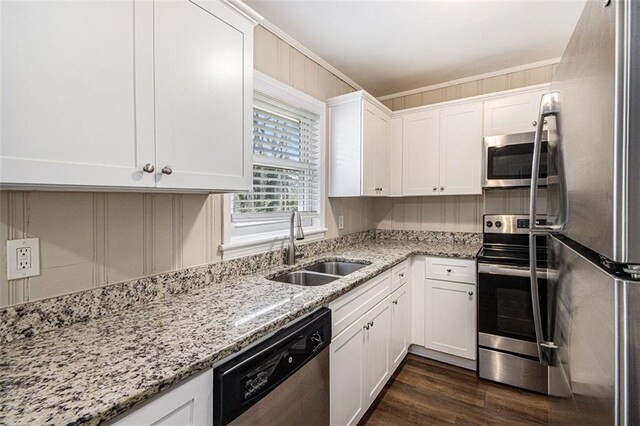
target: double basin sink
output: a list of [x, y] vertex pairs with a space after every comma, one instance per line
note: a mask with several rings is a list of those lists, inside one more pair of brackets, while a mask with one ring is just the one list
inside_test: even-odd
[[365, 263], [341, 261], [326, 261], [310, 265], [301, 270], [284, 273], [269, 279], [275, 281], [304, 286], [317, 286], [324, 285], [350, 274], [369, 265], [370, 263]]

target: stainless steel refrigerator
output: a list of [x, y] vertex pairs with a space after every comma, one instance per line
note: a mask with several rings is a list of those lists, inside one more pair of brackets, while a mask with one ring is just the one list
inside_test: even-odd
[[[552, 82], [550, 93], [542, 97], [533, 164], [531, 195], [531, 281], [537, 342], [541, 362], [549, 366], [550, 422], [578, 424], [640, 424], [640, 80], [640, 0], [588, 0]], [[549, 125], [547, 212], [549, 225], [536, 227], [537, 172], [540, 161], [540, 141], [545, 119]], [[536, 260], [535, 235], [547, 235], [549, 251], [547, 290], [547, 317], [544, 322], [540, 317]]]

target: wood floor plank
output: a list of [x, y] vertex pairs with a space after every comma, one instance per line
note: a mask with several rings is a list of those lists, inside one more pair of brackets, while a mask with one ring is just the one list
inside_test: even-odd
[[457, 367], [409, 354], [361, 421], [360, 425], [372, 426], [393, 425], [405, 426], [443, 424], [470, 425], [541, 425], [548, 424], [548, 398], [545, 396], [479, 379], [474, 372]]

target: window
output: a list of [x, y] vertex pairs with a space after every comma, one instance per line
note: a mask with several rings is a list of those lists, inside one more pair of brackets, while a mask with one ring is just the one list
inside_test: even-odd
[[281, 240], [288, 235], [291, 212], [297, 209], [302, 213], [304, 229], [312, 235], [314, 230], [323, 231], [322, 225], [322, 135], [324, 123], [324, 104], [277, 82], [260, 83], [256, 82], [256, 91], [254, 95], [253, 124], [253, 189], [247, 193], [236, 193], [229, 197], [229, 220], [230, 232], [223, 248], [250, 243], [261, 240]]

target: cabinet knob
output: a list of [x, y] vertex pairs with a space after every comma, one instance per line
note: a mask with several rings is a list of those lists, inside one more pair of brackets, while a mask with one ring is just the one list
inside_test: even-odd
[[472, 291], [468, 291], [468, 295], [471, 296], [473, 296], [474, 292]]
[[447, 273], [451, 273], [453, 271], [451, 269], [447, 269]]
[[368, 325], [367, 323], [364, 327], [363, 325], [363, 329], [368, 330], [369, 330], [370, 326], [369, 322]]
[[142, 170], [147, 173], [153, 173], [155, 170], [154, 164], [148, 163], [144, 165]]
[[168, 166], [163, 167], [161, 171], [162, 173], [167, 175], [171, 175], [172, 173], [173, 172], [171, 167], [167, 165]]
[[433, 191], [437, 191], [437, 187], [435, 185], [433, 188]]
[[371, 321], [367, 324], [370, 325], [372, 328], [374, 325], [374, 321]]
[[399, 304], [398, 303], [398, 300], [396, 300], [398, 299], [394, 300], [391, 302], [395, 305]]
[[405, 274], [404, 273], [400, 273], [399, 276], [400, 278], [404, 278]]
[[537, 121], [533, 121], [532, 124], [532, 126], [535, 126], [533, 127], [537, 126]]
[[443, 186], [441, 186], [440, 189], [442, 191], [444, 191], [445, 187]]

